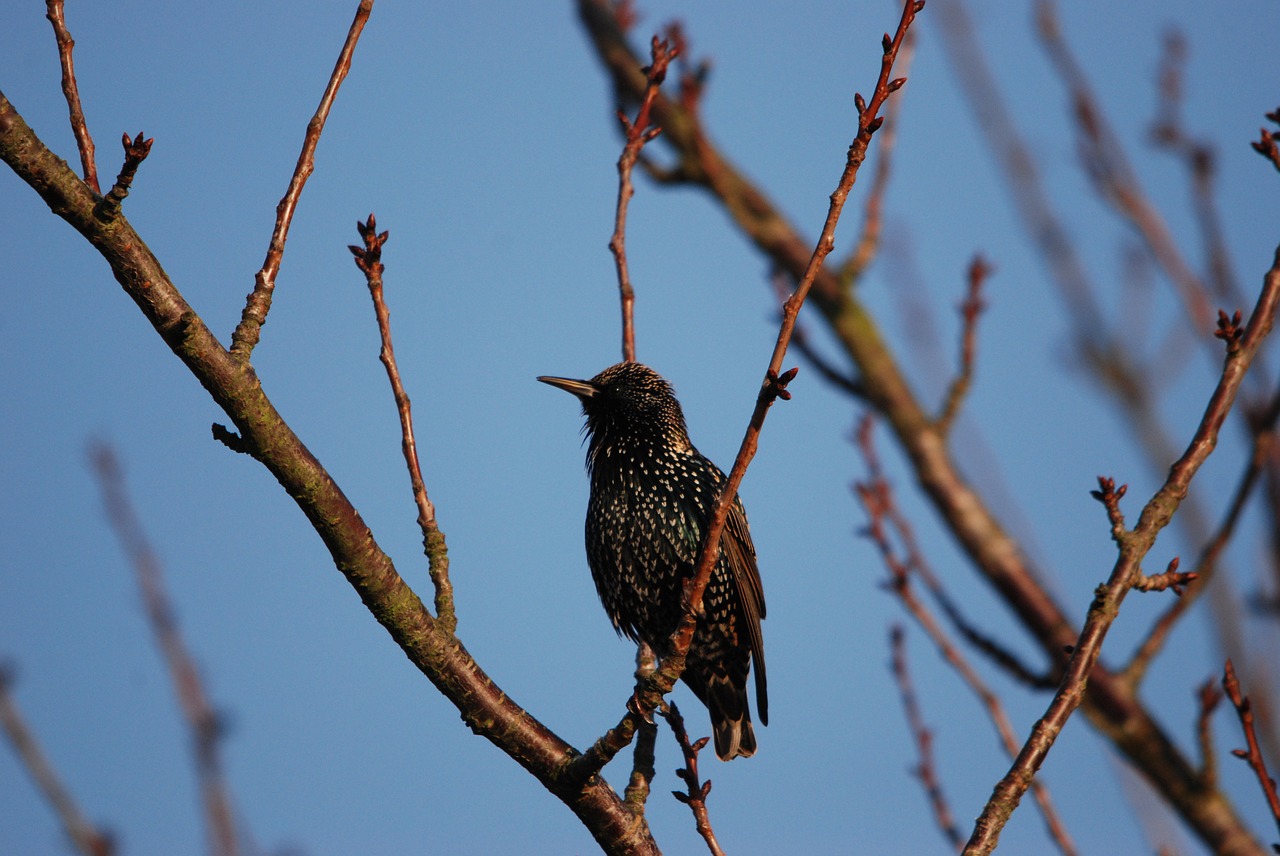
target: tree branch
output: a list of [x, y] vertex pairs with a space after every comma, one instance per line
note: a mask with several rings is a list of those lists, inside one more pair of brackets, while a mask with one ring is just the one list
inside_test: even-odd
[[254, 290], [248, 295], [241, 319], [232, 336], [231, 354], [247, 364], [260, 338], [261, 330], [270, 309], [276, 280], [293, 216], [302, 191], [314, 168], [314, 157], [318, 142], [339, 88], [349, 72], [354, 49], [372, 9], [373, 0], [361, 0], [317, 110], [308, 124], [302, 148], [287, 190], [277, 206], [275, 224], [263, 265], [256, 275]]
[[1276, 307], [1280, 300], [1280, 247], [1246, 329], [1238, 328], [1238, 318], [1225, 322], [1221, 316], [1217, 336], [1227, 342], [1227, 355], [1221, 376], [1198, 427], [1183, 455], [1174, 463], [1164, 484], [1144, 507], [1136, 528], [1126, 531], [1118, 505], [1124, 489], [1116, 490], [1110, 479], [1100, 479], [1101, 491], [1095, 495], [1106, 505], [1119, 555], [1109, 580], [1098, 589], [1078, 641], [1073, 649], [1061, 684], [1045, 715], [1037, 722], [1022, 751], [989, 800], [964, 851], [967, 856], [990, 853], [995, 847], [1000, 833], [1068, 719], [1083, 700], [1087, 681], [1100, 653], [1102, 643], [1126, 595], [1139, 579], [1141, 562], [1153, 546], [1159, 533], [1171, 520], [1197, 472], [1216, 446], [1219, 431], [1233, 404], [1250, 364], [1272, 327]]
[[[915, 394], [869, 313], [854, 293], [843, 292], [834, 273], [825, 267], [817, 276], [811, 301], [824, 317], [834, 337], [856, 367], [869, 404], [884, 416], [925, 492], [977, 571], [989, 582], [1040, 646], [1056, 673], [1060, 674], [1063, 647], [1074, 643], [1077, 632], [1017, 545], [964, 477]], [[1218, 851], [1256, 852], [1256, 844], [1227, 799], [1205, 794], [1194, 769], [1129, 686], [1099, 665], [1089, 681], [1085, 709], [1092, 723], [1131, 761], [1208, 845]], [[717, 200], [740, 231], [781, 271], [797, 281], [807, 265], [812, 247], [759, 188], [743, 175], [711, 141], [699, 118], [669, 99], [658, 98], [653, 110], [664, 130], [661, 139], [674, 150], [676, 165], [667, 172], [674, 179], [704, 188]], [[1028, 195], [1024, 222], [1033, 225], [1067, 292], [1095, 324], [1078, 325], [1087, 345], [1108, 327], [1066, 233], [1056, 221], [1042, 193]], [[599, 0], [577, 0], [580, 18], [604, 67], [617, 89], [637, 98], [644, 80], [635, 70], [640, 65], [608, 3]], [[985, 103], [978, 117], [983, 128], [992, 123], [1012, 134], [1012, 123], [1001, 109], [993, 116]], [[975, 49], [955, 64], [959, 75], [985, 66], [981, 52]], [[945, 32], [963, 7], [952, 1], [940, 6]], [[1034, 166], [1023, 146], [1011, 161], [1034, 178]]]
[[114, 856], [116, 849], [114, 836], [99, 829], [85, 817], [78, 805], [65, 787], [25, 721], [12, 696], [13, 668], [7, 664], [0, 664], [0, 724], [20, 761], [58, 817], [69, 840], [82, 856]]
[[112, 449], [104, 444], [93, 444], [88, 453], [98, 479], [107, 516], [136, 575], [146, 614], [159, 649], [164, 659], [191, 737], [194, 764], [202, 798], [210, 854], [214, 856], [236, 856], [240, 851], [230, 794], [223, 774], [220, 745], [224, 732], [222, 719], [209, 699], [196, 664], [180, 633], [174, 607], [165, 588], [161, 562], [150, 544], [129, 498], [120, 465]]
[[[1228, 659], [1225, 664], [1222, 686], [1236, 710], [1247, 744], [1247, 750], [1234, 750], [1232, 754], [1248, 763], [1258, 780], [1278, 829], [1280, 829], [1280, 798], [1277, 794], [1276, 783], [1268, 774], [1254, 726], [1253, 714], [1249, 699], [1242, 694], [1232, 661]], [[1280, 853], [1280, 844], [1274, 844], [1273, 849]]]
[[385, 366], [399, 415], [402, 437], [402, 450], [411, 479], [411, 488], [418, 511], [417, 522], [422, 533], [424, 550], [435, 592], [436, 617], [445, 631], [451, 634], [457, 629], [452, 585], [448, 574], [449, 560], [445, 536], [438, 526], [434, 505], [429, 499], [421, 472], [412, 419], [411, 403], [402, 383], [392, 344], [389, 311], [385, 303], [382, 276], [384, 267], [380, 260], [382, 246], [390, 236], [388, 232], [377, 233], [375, 216], [371, 213], [366, 223], [356, 222], [364, 246], [349, 246], [357, 266], [365, 276], [373, 302], [381, 340], [380, 360]]
[[676, 774], [686, 783], [686, 792], [672, 791], [673, 796], [682, 803], [688, 805], [695, 819], [696, 829], [705, 842], [712, 856], [725, 856], [712, 827], [705, 800], [711, 791], [712, 784], [710, 780], [703, 782], [699, 780], [698, 765], [699, 752], [707, 745], [709, 738], [704, 737], [695, 742], [690, 741], [681, 714], [673, 702], [666, 705], [664, 715], [681, 749], [685, 766], [676, 770]]
[[46, 0], [47, 16], [53, 27], [58, 48], [62, 77], [62, 89], [68, 105], [70, 122], [80, 155], [84, 180], [94, 193], [101, 194], [95, 159], [95, 148], [81, 105], [74, 67], [73, 54], [75, 43], [66, 26], [64, 11], [64, 0]]
[[651, 125], [651, 109], [666, 75], [669, 64], [679, 53], [679, 48], [672, 48], [667, 40], [661, 40], [655, 35], [651, 42], [651, 64], [643, 70], [647, 81], [644, 94], [633, 122], [619, 108], [617, 115], [625, 136], [625, 143], [617, 164], [619, 182], [614, 229], [608, 246], [615, 259], [619, 287], [622, 318], [622, 352], [624, 361], [633, 362], [636, 358], [634, 322], [634, 308], [635, 296], [630, 277], [625, 248], [627, 212], [629, 202], [635, 192], [631, 177], [633, 169], [644, 145], [658, 136], [662, 128]]
[[564, 768], [578, 753], [515, 702], [488, 677], [459, 640], [436, 620], [401, 576], [341, 489], [276, 411], [250, 364], [226, 351], [172, 283], [154, 255], [122, 214], [108, 229], [93, 214], [97, 198], [35, 134], [7, 99], [0, 93], [0, 158], [50, 206], [51, 210], [77, 230], [103, 255], [118, 282], [167, 344], [235, 424], [242, 439], [300, 508], [331, 554], [335, 564], [373, 615], [419, 670], [454, 704], [469, 727], [518, 762], [576, 814], [606, 853], [658, 853], [647, 826], [638, 823], [606, 781], [596, 776], [585, 782], [564, 777]]
[[908, 727], [914, 739], [920, 759], [913, 771], [924, 789], [932, 810], [935, 822], [952, 850], [958, 850], [963, 841], [962, 836], [938, 779], [933, 761], [932, 742], [934, 736], [924, 721], [909, 673], [905, 644], [905, 632], [900, 624], [894, 624], [890, 631], [891, 653], [891, 669], [898, 687]]

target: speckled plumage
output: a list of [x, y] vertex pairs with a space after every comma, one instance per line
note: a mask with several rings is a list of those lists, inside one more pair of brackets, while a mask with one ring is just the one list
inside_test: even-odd
[[[575, 394], [582, 403], [589, 439], [587, 463], [592, 485], [586, 524], [587, 557], [598, 593], [616, 630], [634, 641], [646, 643], [661, 654], [680, 619], [682, 584], [691, 576], [715, 496], [725, 477], [722, 471], [699, 453], [689, 440], [682, 410], [669, 384], [653, 370], [639, 363], [623, 362], [586, 381], [544, 376], [537, 379]], [[723, 760], [752, 755], [756, 748], [746, 688], [748, 673], [754, 663], [759, 722], [767, 725], [767, 693], [760, 621], [765, 617], [765, 602], [746, 516], [740, 501], [735, 500], [720, 542], [720, 552], [703, 599], [704, 616], [699, 619], [682, 679], [709, 709], [717, 754]]]

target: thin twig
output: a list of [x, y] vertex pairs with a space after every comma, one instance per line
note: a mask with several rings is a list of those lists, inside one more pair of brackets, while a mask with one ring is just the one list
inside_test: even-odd
[[649, 717], [682, 674], [706, 587], [719, 552], [720, 537], [744, 473], [756, 450], [759, 434], [768, 410], [776, 398], [790, 399], [786, 386], [794, 377], [798, 369], [781, 372], [781, 365], [795, 326], [796, 317], [834, 243], [834, 229], [872, 138], [884, 122], [878, 112], [890, 94], [905, 84], [905, 78], [891, 78], [894, 59], [913, 18], [924, 6], [923, 0], [905, 3], [895, 36], [883, 36], [881, 68], [871, 102], [866, 102], [860, 94], [854, 94], [859, 116], [857, 133], [848, 151], [846, 164], [831, 201], [822, 232], [796, 288], [783, 307], [783, 318], [768, 369], [762, 382], [751, 420], [732, 468], [710, 515], [695, 572], [685, 583], [682, 595], [682, 619], [669, 640], [668, 649], [659, 668], [650, 678], [637, 685], [625, 716], [570, 765], [569, 777], [579, 781], [594, 774], [631, 740], [638, 723]]
[[373, 0], [361, 0], [317, 110], [308, 124], [302, 148], [286, 192], [277, 206], [275, 224], [263, 266], [256, 275], [254, 289], [248, 296], [241, 320], [233, 333], [230, 351], [238, 359], [247, 362], [260, 338], [261, 330], [271, 306], [273, 293], [292, 219], [303, 188], [314, 170], [316, 148], [339, 88], [349, 72], [354, 49], [372, 9]]
[[904, 77], [892, 78], [894, 61], [915, 16], [925, 5], [923, 0], [905, 3], [894, 36], [885, 35], [882, 41], [881, 69], [871, 101], [865, 102], [860, 94], [855, 93], [855, 105], [859, 112], [858, 131], [849, 149], [845, 167], [836, 189], [832, 194], [826, 220], [804, 274], [783, 308], [783, 319], [772, 356], [764, 377], [753, 414], [736, 459], [710, 516], [694, 576], [686, 585], [683, 601], [684, 616], [672, 639], [673, 667], [683, 669], [683, 657], [691, 641], [703, 594], [718, 556], [720, 537], [739, 486], [757, 447], [759, 434], [768, 410], [776, 398], [790, 399], [786, 386], [795, 375], [796, 368], [782, 373], [782, 364], [799, 312], [827, 256], [833, 250], [835, 228], [874, 134], [884, 122], [878, 112], [888, 97], [907, 81]]
[[134, 569], [148, 620], [165, 662], [191, 736], [195, 766], [202, 797], [210, 853], [216, 856], [234, 856], [240, 851], [231, 799], [223, 773], [220, 748], [224, 732], [222, 719], [210, 700], [195, 662], [180, 633], [175, 610], [165, 587], [162, 564], [148, 540], [127, 492], [121, 467], [112, 449], [101, 443], [90, 447], [90, 459], [98, 479], [105, 510], [112, 527]]
[[1187, 263], [1163, 218], [1142, 189], [1121, 145], [1114, 134], [1090, 89], [1084, 72], [1067, 45], [1057, 20], [1055, 7], [1051, 0], [1039, 0], [1035, 10], [1038, 30], [1049, 58], [1069, 91], [1075, 116], [1081, 155], [1086, 172], [1099, 191], [1133, 227], [1146, 244], [1179, 295], [1192, 328], [1202, 335], [1212, 332], [1212, 308], [1202, 282]]
[[1236, 398], [1245, 375], [1273, 324], [1275, 309], [1280, 300], [1280, 247], [1246, 327], [1240, 328], [1236, 319], [1220, 319], [1216, 336], [1227, 343], [1227, 354], [1219, 381], [1207, 405], [1201, 421], [1185, 452], [1172, 466], [1166, 481], [1144, 508], [1136, 528], [1126, 531], [1118, 507], [1121, 494], [1109, 479], [1100, 479], [1101, 490], [1096, 495], [1105, 505], [1120, 552], [1110, 577], [1097, 591], [1084, 626], [1073, 649], [1060, 686], [1044, 716], [1036, 724], [1009, 772], [998, 784], [977, 822], [965, 852], [966, 856], [991, 853], [1001, 832], [1067, 721], [1083, 699], [1089, 674], [1098, 658], [1103, 640], [1118, 614], [1121, 603], [1139, 575], [1141, 564], [1160, 532], [1170, 522], [1196, 473], [1216, 446], [1219, 431]]
[[429, 563], [429, 573], [434, 585], [436, 616], [448, 633], [456, 631], [453, 590], [449, 575], [449, 559], [444, 535], [437, 523], [434, 505], [429, 499], [421, 473], [413, 426], [410, 400], [402, 384], [392, 345], [389, 312], [385, 302], [382, 276], [384, 267], [380, 260], [382, 247], [390, 236], [387, 231], [377, 232], [375, 216], [371, 213], [366, 223], [356, 222], [364, 246], [349, 245], [357, 266], [365, 276], [373, 302], [381, 339], [380, 359], [386, 370], [398, 412], [402, 431], [402, 450], [411, 479], [411, 487], [418, 512], [417, 522], [423, 537], [424, 551]]
[[[855, 442], [867, 466], [868, 476], [867, 481], [855, 485], [855, 490], [869, 517], [869, 527], [866, 534], [880, 547], [882, 556], [894, 577], [894, 588], [896, 593], [899, 568], [913, 572], [924, 584], [935, 602], [960, 635], [971, 645], [1009, 675], [1032, 689], [1053, 689], [1056, 685], [1047, 674], [1036, 671], [1020, 660], [1010, 649], [979, 629], [960, 609], [923, 556], [909, 522], [893, 500], [892, 492], [884, 475], [872, 438], [873, 419], [868, 415], [861, 419], [855, 432]], [[891, 543], [882, 534], [882, 519], [894, 529], [904, 547], [906, 555], [905, 564], [892, 557]], [[920, 621], [927, 631], [934, 622], [931, 616]], [[944, 656], [951, 645], [938, 645]], [[1016, 742], [1010, 755], [1016, 754]], [[945, 640], [944, 634], [934, 640]]]
[[[1259, 154], [1271, 162], [1276, 169], [1280, 171], [1280, 148], [1277, 144], [1277, 136], [1265, 127], [1261, 127], [1259, 140], [1251, 143], [1252, 148]], [[1265, 118], [1280, 126], [1280, 107], [1275, 110], [1265, 114]]]
[[1201, 759], [1200, 775], [1207, 788], [1216, 788], [1218, 784], [1217, 762], [1210, 725], [1211, 717], [1223, 698], [1223, 693], [1211, 678], [1201, 685], [1198, 691], [1199, 709], [1196, 726], [1197, 740], [1200, 747]]
[[686, 792], [672, 791], [673, 796], [679, 801], [688, 805], [695, 818], [696, 829], [705, 842], [712, 856], [725, 856], [712, 828], [705, 800], [713, 787], [711, 781], [700, 782], [698, 770], [698, 759], [700, 751], [707, 745], [709, 738], [705, 737], [691, 743], [686, 730], [683, 719], [675, 703], [667, 703], [663, 713], [681, 749], [685, 766], [675, 771], [686, 785]]
[[[857, 444], [867, 468], [867, 479], [854, 487], [868, 515], [867, 536], [875, 543], [890, 574], [889, 588], [899, 599], [908, 613], [927, 634], [944, 660], [952, 667], [983, 705], [1009, 758], [1015, 758], [1020, 748], [1015, 731], [1000, 699], [953, 642], [927, 606], [917, 597], [911, 583], [912, 574], [923, 580], [952, 622], [967, 640], [989, 655], [994, 644], [972, 630], [961, 616], [921, 553], [912, 528], [894, 500], [892, 491], [883, 473], [872, 438], [873, 419], [864, 416], [856, 432]], [[1051, 840], [1064, 856], [1074, 856], [1076, 848], [1052, 801], [1047, 785], [1038, 778], [1031, 785]], [[891, 540], [889, 529], [893, 529], [906, 555], [899, 557]], [[996, 656], [996, 664], [1008, 669], [1009, 665]], [[1021, 673], [1028, 671], [1014, 661]]]
[[[857, 283], [874, 260], [880, 248], [883, 226], [883, 202], [891, 175], [891, 168], [898, 135], [897, 128], [905, 94], [899, 91], [888, 100], [885, 112], [885, 122], [880, 132], [875, 168], [864, 208], [862, 227], [849, 257], [839, 266], [836, 275], [842, 287], [847, 289]], [[908, 30], [895, 64], [901, 76], [908, 75], [915, 50], [915, 32]]]
[[[1249, 698], [1243, 695], [1231, 659], [1226, 659], [1222, 686], [1237, 712], [1247, 744], [1247, 750], [1233, 750], [1232, 755], [1246, 761], [1254, 772], [1265, 797], [1278, 829], [1280, 829], [1280, 797], [1277, 793], [1276, 783], [1268, 774], [1262, 752], [1259, 746], [1253, 719], [1253, 713]], [[1280, 844], [1275, 844], [1272, 848], [1280, 853]]]
[[890, 630], [891, 653], [891, 670], [898, 686], [908, 726], [914, 739], [920, 759], [914, 770], [924, 789], [932, 810], [935, 822], [952, 848], [958, 850], [963, 843], [963, 838], [938, 779], [933, 760], [932, 744], [933, 736], [923, 719], [908, 669], [905, 645], [905, 633], [901, 625], [895, 624]]
[[154, 139], [145, 138], [141, 130], [132, 141], [127, 133], [123, 135], [122, 140], [125, 156], [121, 170], [112, 188], [95, 209], [95, 216], [103, 220], [113, 220], [119, 213], [122, 202], [127, 197], [138, 167], [149, 155]]
[[1231, 262], [1220, 215], [1215, 198], [1215, 152], [1210, 144], [1192, 138], [1182, 127], [1183, 76], [1187, 53], [1187, 43], [1181, 32], [1173, 28], [1165, 36], [1159, 69], [1158, 102], [1156, 114], [1150, 133], [1155, 146], [1173, 153], [1184, 162], [1191, 180], [1193, 210], [1199, 225], [1207, 259], [1207, 281], [1217, 299], [1236, 305], [1244, 303]]
[[113, 856], [116, 850], [114, 836], [99, 829], [87, 819], [61, 781], [18, 708], [11, 694], [14, 681], [13, 667], [7, 664], [0, 664], [0, 724], [20, 761], [59, 819], [70, 842], [82, 856]]
[[944, 406], [935, 423], [938, 433], [947, 434], [971, 385], [975, 362], [977, 321], [985, 307], [981, 294], [982, 285], [993, 269], [980, 255], [975, 255], [968, 268], [967, 279], [968, 285], [965, 299], [960, 305], [959, 310], [962, 320], [962, 331], [958, 373], [950, 385], [944, 400]]
[[1196, 581], [1199, 576], [1194, 572], [1178, 572], [1180, 559], [1176, 556], [1170, 562], [1165, 572], [1156, 575], [1136, 574], [1132, 584], [1134, 590], [1145, 592], [1172, 590], [1180, 599], [1183, 595], [1185, 587]]
[[627, 209], [634, 192], [631, 174], [643, 146], [661, 133], [661, 128], [651, 125], [651, 109], [666, 75], [669, 64], [678, 54], [679, 50], [655, 35], [651, 41], [651, 64], [644, 70], [647, 80], [646, 88], [634, 121], [630, 120], [619, 108], [617, 115], [624, 133], [625, 143], [617, 164], [619, 181], [614, 230], [609, 243], [610, 250], [614, 257], [619, 286], [622, 320], [622, 346], [623, 360], [630, 362], [636, 359], [634, 323], [634, 292], [630, 277], [625, 248]]
[[[855, 398], [865, 398], [866, 391], [857, 379], [840, 370], [818, 351], [809, 340], [805, 326], [798, 321], [793, 331], [791, 344], [800, 355], [831, 385], [844, 391]], [[781, 270], [774, 270], [771, 279], [780, 306], [784, 305], [793, 290], [793, 284], [789, 277]]]
[[73, 54], [75, 43], [66, 26], [64, 12], [64, 0], [46, 0], [47, 16], [53, 27], [58, 48], [62, 77], [62, 89], [68, 105], [70, 122], [80, 155], [84, 182], [97, 194], [101, 193], [95, 160], [95, 148], [82, 110], [74, 67]]

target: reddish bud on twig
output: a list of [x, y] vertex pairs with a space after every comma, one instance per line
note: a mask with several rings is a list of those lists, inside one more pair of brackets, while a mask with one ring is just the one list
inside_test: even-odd
[[1113, 478], [1100, 476], [1098, 478], [1100, 490], [1091, 491], [1090, 493], [1093, 498], [1105, 504], [1112, 500], [1118, 500], [1124, 496], [1127, 491], [1127, 484], [1120, 485], [1117, 489]]
[[384, 231], [379, 234], [376, 230], [376, 218], [372, 212], [366, 222], [357, 221], [357, 229], [364, 242], [364, 246], [348, 245], [349, 249], [355, 257], [355, 262], [358, 268], [367, 275], [372, 271], [381, 274], [382, 266], [380, 260], [381, 249], [389, 237], [389, 231]]
[[155, 139], [144, 139], [144, 134], [140, 131], [132, 141], [126, 131], [122, 136], [122, 144], [125, 155], [123, 166], [112, 188], [95, 208], [95, 214], [100, 220], [111, 220], [118, 214], [122, 201], [127, 197], [138, 167], [148, 155]]
[[784, 400], [791, 400], [791, 395], [786, 386], [798, 375], [798, 367], [794, 367], [778, 375], [772, 369], [768, 370], [766, 375], [768, 385], [765, 394], [775, 398], [780, 398]]
[[864, 111], [865, 113], [866, 105], [865, 100], [861, 94], [855, 91], [854, 99], [855, 107], [860, 116]]
[[[1251, 143], [1252, 148], [1264, 157], [1271, 161], [1276, 168], [1280, 171], [1280, 148], [1277, 144], [1276, 136], [1265, 128], [1260, 128], [1260, 140]], [[1264, 114], [1267, 119], [1273, 123], [1280, 124], [1280, 107], [1275, 111]]]
[[907, 78], [901, 77], [890, 81], [887, 88], [890, 93], [895, 92], [901, 88], [906, 82]]
[[1151, 576], [1140, 575], [1133, 585], [1134, 589], [1145, 592], [1171, 589], [1180, 598], [1183, 593], [1183, 587], [1198, 579], [1199, 575], [1193, 572], [1179, 573], [1177, 569], [1181, 560], [1176, 556], [1169, 564], [1166, 571], [1162, 574]]
[[1112, 528], [1112, 537], [1119, 543], [1125, 532], [1124, 518], [1119, 506], [1120, 501], [1127, 491], [1127, 485], [1116, 486], [1113, 478], [1100, 476], [1098, 478], [1099, 490], [1091, 491], [1091, 496], [1103, 504], [1106, 509], [1107, 515]]
[[1218, 313], [1217, 327], [1214, 336], [1226, 342], [1228, 354], [1233, 354], [1239, 351], [1241, 340], [1245, 331], [1241, 328], [1242, 318], [1241, 310], [1236, 310], [1232, 316], [1228, 317], [1224, 310], [1220, 309]]

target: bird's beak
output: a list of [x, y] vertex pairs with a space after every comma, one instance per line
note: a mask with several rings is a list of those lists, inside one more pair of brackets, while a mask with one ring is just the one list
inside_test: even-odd
[[572, 393], [584, 402], [596, 395], [600, 391], [597, 387], [588, 381], [552, 376], [539, 376], [536, 380]]

